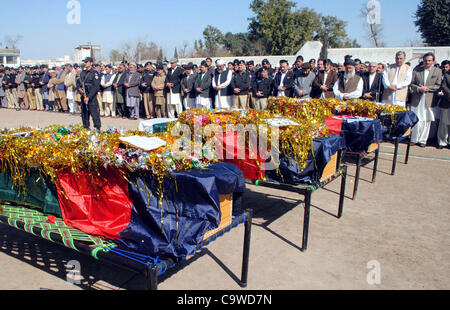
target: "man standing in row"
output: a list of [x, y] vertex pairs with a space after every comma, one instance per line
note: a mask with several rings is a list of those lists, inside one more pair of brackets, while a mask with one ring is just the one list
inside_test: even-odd
[[149, 62], [145, 64], [145, 69], [142, 75], [141, 80], [141, 86], [143, 90], [143, 100], [146, 117], [148, 119], [155, 117], [154, 108], [155, 101], [154, 98], [154, 91], [151, 85], [153, 79], [156, 73], [152, 68], [152, 64], [153, 63]]
[[170, 63], [171, 67], [168, 71], [166, 78], [167, 107], [168, 113], [169, 118], [174, 118], [182, 113], [181, 88], [181, 81], [184, 76], [184, 72], [182, 68], [178, 66], [178, 59], [172, 59]]
[[294, 80], [294, 75], [293, 71], [290, 71], [288, 62], [285, 60], [280, 60], [280, 71], [275, 75], [274, 82], [274, 96], [279, 97], [292, 97], [293, 92]]
[[216, 93], [215, 101], [216, 109], [231, 109], [233, 106], [233, 91], [230, 85], [233, 77], [233, 72], [227, 68], [225, 70], [225, 63], [220, 59], [216, 61], [216, 66], [215, 73], [213, 78], [212, 85]]
[[294, 95], [299, 98], [301, 99], [305, 99], [310, 98], [313, 83], [315, 79], [315, 74], [311, 71], [311, 67], [310, 63], [303, 63], [301, 69], [301, 73], [295, 78], [294, 83]]
[[234, 94], [234, 108], [241, 109], [248, 109], [248, 92], [250, 85], [250, 76], [246, 68], [246, 64], [243, 60], [239, 62], [239, 69], [234, 75], [231, 81], [231, 88]]
[[333, 89], [335, 97], [340, 100], [346, 100], [357, 99], [361, 97], [362, 95], [364, 85], [363, 80], [360, 75], [356, 74], [356, 65], [355, 61], [351, 59], [347, 59], [344, 64], [345, 68], [345, 73], [339, 77], [338, 81], [335, 84]]
[[181, 82], [181, 87], [183, 91], [184, 97], [184, 106], [187, 110], [195, 108], [196, 106], [195, 102], [196, 98], [195, 82], [198, 74], [193, 72], [193, 65], [189, 64], [185, 66], [185, 75]]
[[90, 129], [90, 115], [93, 119], [94, 127], [99, 131], [101, 128], [101, 123], [98, 104], [97, 99], [97, 94], [100, 89], [100, 78], [98, 73], [92, 67], [93, 63], [93, 59], [89, 57], [84, 60], [85, 68], [81, 73], [79, 82], [78, 89], [82, 97], [81, 112], [82, 122], [85, 129]]
[[377, 73], [378, 65], [375, 61], [369, 64], [369, 72], [365, 72], [362, 76], [364, 81], [364, 87], [363, 94], [362, 98], [371, 101], [378, 102], [381, 97], [382, 92], [383, 88], [383, 74]]
[[265, 110], [267, 106], [267, 101], [268, 97], [272, 95], [273, 89], [273, 80], [269, 75], [269, 71], [268, 69], [263, 67], [261, 70], [261, 79], [257, 79], [253, 85], [254, 85], [255, 100], [255, 109], [260, 110]]
[[324, 70], [319, 72], [316, 77], [313, 86], [314, 84], [315, 93], [314, 97], [321, 98], [333, 98], [334, 96], [333, 88], [335, 84], [338, 79], [338, 75], [336, 71], [332, 70], [331, 71], [332, 61], [328, 59], [324, 61]]
[[419, 144], [420, 147], [425, 147], [427, 142], [431, 126], [431, 122], [435, 121], [435, 113], [433, 105], [435, 103], [436, 95], [440, 88], [442, 83], [442, 71], [434, 66], [435, 57], [432, 53], [428, 53], [423, 56], [424, 66], [414, 71], [411, 86], [412, 95], [411, 102], [411, 110], [419, 117], [419, 122], [413, 127], [411, 135], [411, 143]]
[[405, 64], [406, 58], [405, 52], [400, 51], [396, 53], [395, 60], [395, 64], [389, 66], [383, 75], [383, 85], [385, 89], [383, 93], [383, 98], [382, 102], [385, 103], [397, 105], [404, 107], [406, 107], [406, 101], [408, 93], [408, 87], [411, 83], [412, 77], [412, 70], [409, 66]]

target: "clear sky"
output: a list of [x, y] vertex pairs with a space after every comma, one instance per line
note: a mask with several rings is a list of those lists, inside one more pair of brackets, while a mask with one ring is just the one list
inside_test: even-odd
[[[22, 59], [50, 59], [67, 55], [73, 58], [73, 49], [80, 44], [90, 43], [101, 45], [103, 57], [108, 58], [110, 49], [119, 48], [122, 41], [142, 39], [154, 42], [161, 46], [169, 57], [173, 56], [174, 47], [180, 48], [185, 40], [192, 48], [194, 40], [201, 39], [204, 28], [210, 24], [218, 28], [223, 32], [247, 32], [248, 18], [254, 16], [249, 8], [250, 0], [174, 0], [170, 1], [156, 0], [77, 0], [81, 5], [81, 24], [67, 24], [67, 16], [72, 9], [66, 7], [69, 0], [15, 0], [13, 1], [2, 1], [0, 24], [0, 42], [7, 35], [15, 36], [20, 33], [24, 38], [19, 44]], [[416, 40], [420, 38], [413, 21], [415, 12], [420, 0], [379, 0], [381, 4], [382, 21], [384, 28], [384, 38], [387, 46], [405, 46], [409, 40]], [[360, 9], [369, 0], [296, 0], [297, 8], [306, 7], [324, 15], [332, 15], [348, 22], [347, 31], [350, 38], [355, 39], [364, 47], [371, 47], [370, 42], [365, 39], [364, 22], [360, 15]]]

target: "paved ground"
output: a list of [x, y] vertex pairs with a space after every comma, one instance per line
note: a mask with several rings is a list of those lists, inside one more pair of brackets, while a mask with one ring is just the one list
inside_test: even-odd
[[[438, 150], [433, 147], [421, 148], [413, 147], [408, 166], [402, 163], [404, 157], [400, 155], [396, 176], [390, 176], [393, 146], [389, 144], [382, 144], [376, 184], [370, 183], [372, 163], [362, 169], [358, 195], [356, 201], [346, 198], [342, 219], [336, 219], [338, 200], [339, 180], [313, 194], [308, 251], [303, 252], [299, 250], [301, 239], [303, 215], [302, 197], [294, 193], [261, 187], [249, 186], [243, 202], [255, 211], [250, 257], [249, 283], [248, 288], [253, 290], [354, 289], [420, 289], [433, 290], [450, 288], [450, 209], [448, 185], [450, 173], [450, 149]], [[82, 289], [143, 289], [145, 282], [142, 277], [96, 261], [88, 257], [0, 224], [0, 289], [6, 290], [25, 289], [77, 290]], [[234, 279], [240, 276], [243, 234], [243, 225], [211, 244], [199, 257], [188, 262], [187, 266], [170, 276], [162, 279], [159, 288], [165, 290], [235, 290], [240, 289]], [[45, 112], [18, 112], [1, 109], [0, 114], [0, 127], [17, 127], [23, 125], [45, 126], [52, 124], [74, 124], [80, 121], [79, 116], [71, 116]], [[80, 285], [73, 285], [66, 282], [66, 263], [71, 260], [78, 260], [81, 265], [82, 280]], [[377, 285], [368, 285], [367, 276], [370, 271], [367, 263], [375, 259], [380, 265], [381, 283]], [[104, 126], [113, 125], [119, 128], [137, 129], [139, 121], [104, 119]], [[355, 171], [355, 166], [350, 163], [346, 195], [351, 196]], [[405, 148], [404, 144], [399, 153], [404, 154]]]

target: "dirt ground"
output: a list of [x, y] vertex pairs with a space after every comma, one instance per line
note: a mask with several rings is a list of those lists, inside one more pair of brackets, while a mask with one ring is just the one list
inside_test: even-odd
[[[394, 145], [382, 143], [376, 183], [371, 184], [372, 162], [362, 169], [357, 200], [350, 200], [354, 184], [355, 164], [349, 163], [344, 211], [341, 220], [336, 217], [339, 197], [340, 179], [313, 193], [308, 247], [307, 251], [300, 251], [303, 219], [303, 197], [295, 193], [250, 185], [244, 197], [245, 206], [254, 210], [250, 255], [248, 289], [253, 290], [416, 290], [420, 289], [433, 290], [450, 289], [450, 206], [449, 199], [450, 149], [412, 147], [408, 165], [404, 165], [405, 144], [401, 147], [395, 176], [390, 176]], [[16, 290], [145, 289], [145, 279], [141, 276], [98, 261], [47, 241], [0, 224], [0, 290]], [[243, 224], [213, 243], [197, 257], [188, 261], [180, 271], [160, 279], [159, 290], [241, 290], [235, 279], [240, 277], [242, 260]], [[0, 127], [15, 128], [25, 125], [40, 126], [81, 123], [80, 117], [47, 112], [15, 111], [0, 109]], [[82, 279], [79, 285], [67, 283], [67, 263], [72, 260], [80, 261]], [[118, 128], [138, 129], [139, 120], [103, 119], [103, 129], [110, 125]], [[370, 275], [379, 270], [379, 282], [372, 283]]]

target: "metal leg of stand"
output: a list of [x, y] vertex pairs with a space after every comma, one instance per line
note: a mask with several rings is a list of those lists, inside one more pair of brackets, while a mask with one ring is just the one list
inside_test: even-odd
[[305, 196], [304, 218], [303, 225], [303, 230], [302, 247], [302, 251], [306, 251], [307, 247], [308, 239], [309, 228], [310, 214], [311, 201], [312, 191], [311, 189], [306, 189]]
[[343, 169], [341, 177], [341, 185], [339, 202], [338, 217], [339, 218], [343, 217], [342, 216], [344, 203], [345, 196], [345, 192], [347, 173], [347, 166], [345, 166], [341, 169]]
[[403, 163], [408, 164], [410, 150], [411, 144], [410, 146], [411, 142], [411, 136], [410, 134], [407, 140], [407, 146], [405, 158], [405, 162]]
[[148, 266], [146, 269], [147, 286], [148, 290], [156, 291], [158, 288], [158, 272], [157, 267], [153, 266]]
[[376, 180], [376, 177], [378, 164], [379, 156], [379, 150], [380, 152], [379, 146], [378, 148], [375, 152], [374, 166], [373, 169], [372, 182], [373, 184]]
[[352, 200], [354, 200], [356, 196], [358, 188], [360, 175], [361, 161], [361, 154], [358, 153], [357, 156], [357, 162], [355, 180], [353, 194]]
[[248, 210], [246, 213], [245, 231], [244, 236], [243, 260], [242, 266], [241, 281], [240, 286], [243, 288], [247, 287], [248, 281], [248, 274], [249, 258], [250, 248], [251, 230], [252, 222], [253, 210]]
[[395, 140], [395, 146], [393, 162], [391, 174], [393, 177], [395, 174], [395, 173], [397, 161], [399, 146], [399, 140], [397, 137]]

